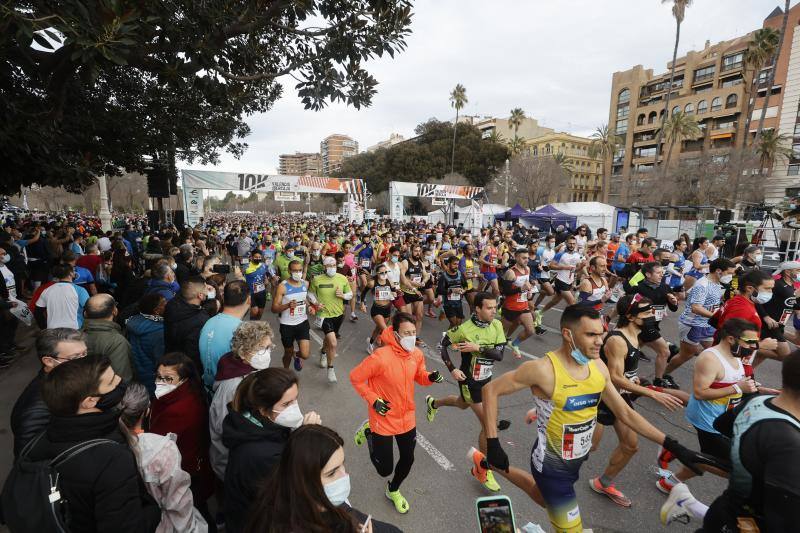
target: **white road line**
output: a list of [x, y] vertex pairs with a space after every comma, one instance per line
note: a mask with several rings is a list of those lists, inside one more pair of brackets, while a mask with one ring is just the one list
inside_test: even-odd
[[456, 469], [454, 465], [434, 446], [424, 437], [421, 433], [417, 432], [416, 439], [417, 444], [428, 453], [435, 462], [446, 471], [455, 471]]
[[322, 346], [323, 342], [323, 340], [314, 330], [310, 330], [310, 337], [321, 346]]

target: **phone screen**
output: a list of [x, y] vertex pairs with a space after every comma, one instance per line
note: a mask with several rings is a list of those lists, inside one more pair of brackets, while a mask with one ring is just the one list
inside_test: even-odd
[[479, 524], [481, 533], [515, 533], [515, 528], [510, 501], [504, 497], [482, 499], [477, 502]]

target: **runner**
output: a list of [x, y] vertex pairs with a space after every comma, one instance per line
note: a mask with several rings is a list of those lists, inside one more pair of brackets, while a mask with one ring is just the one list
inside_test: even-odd
[[258, 249], [254, 249], [251, 254], [247, 265], [245, 266], [244, 275], [251, 293], [251, 299], [250, 320], [260, 320], [267, 301], [269, 298], [269, 293], [266, 288], [267, 280], [276, 274], [262, 263], [262, 252]]
[[542, 318], [545, 313], [563, 300], [569, 305], [575, 304], [575, 296], [571, 293], [575, 282], [575, 277], [576, 271], [580, 270], [584, 265], [582, 256], [576, 250], [576, 241], [573, 235], [565, 240], [565, 251], [556, 253], [549, 265], [550, 270], [555, 271], [554, 289], [556, 293], [541, 310], [537, 311], [537, 322], [541, 325]]
[[334, 361], [336, 357], [337, 339], [344, 317], [344, 300], [350, 300], [353, 296], [350, 285], [347, 279], [336, 271], [336, 258], [326, 256], [323, 262], [326, 269], [325, 274], [317, 276], [312, 280], [308, 290], [312, 297], [310, 301], [319, 307], [317, 313], [322, 319], [322, 330], [324, 334], [324, 338], [320, 353], [319, 366], [327, 369], [327, 378], [330, 383], [335, 383], [337, 379], [334, 369]]
[[386, 264], [381, 264], [377, 267], [375, 276], [369, 280], [362, 292], [361, 297], [361, 308], [362, 312], [366, 312], [366, 296], [371, 288], [373, 291], [373, 303], [370, 310], [370, 316], [376, 325], [367, 341], [368, 342], [367, 349], [368, 353], [373, 353], [375, 343], [385, 329], [391, 316], [391, 305], [396, 296], [394, 288], [388, 278], [388, 270]]
[[[349, 242], [342, 243], [342, 249], [335, 254], [335, 258], [337, 263], [337, 272], [345, 277], [350, 284], [352, 293], [357, 295], [357, 276], [354, 257], [349, 251], [351, 246]], [[355, 311], [356, 298], [352, 298], [349, 303], [351, 311], [350, 316], [350, 322], [356, 322], [358, 318]], [[350, 263], [347, 262], [348, 254], [350, 258]]]
[[451, 255], [443, 260], [444, 268], [439, 277], [436, 292], [437, 296], [436, 307], [442, 306], [442, 311], [449, 322], [451, 329], [458, 326], [465, 320], [462, 301], [466, 290], [468, 290], [469, 284], [467, 280], [459, 269], [460, 260], [456, 255]]
[[612, 412], [621, 422], [649, 440], [663, 445], [685, 464], [692, 465], [701, 460], [697, 453], [684, 447], [674, 439], [665, 435], [627, 405], [611, 381], [605, 364], [598, 359], [605, 334], [599, 313], [594, 309], [575, 305], [565, 308], [561, 318], [562, 345], [539, 360], [525, 362], [518, 368], [489, 383], [483, 390], [488, 463], [497, 471], [509, 471], [509, 461], [499, 442], [496, 429], [498, 398], [525, 389], [532, 391], [537, 411], [537, 437], [531, 453], [531, 471], [535, 484], [536, 502], [546, 507], [553, 528], [557, 531], [580, 532], [583, 527], [574, 487], [580, 468], [590, 451], [600, 397]]
[[519, 248], [514, 253], [515, 262], [513, 266], [506, 271], [502, 278], [502, 290], [503, 298], [501, 319], [506, 338], [509, 338], [519, 325], [523, 326], [523, 330], [517, 337], [510, 341], [509, 345], [516, 358], [520, 359], [522, 355], [520, 348], [520, 343], [534, 334], [535, 325], [533, 316], [530, 310], [529, 296], [533, 291], [533, 287], [530, 281], [530, 271], [528, 265], [529, 257], [527, 249]]
[[756, 299], [763, 313], [763, 325], [761, 329], [762, 338], [769, 338], [777, 340], [777, 348], [773, 351], [759, 349], [754, 360], [754, 366], [758, 366], [765, 358], [784, 360], [790, 352], [790, 347], [785, 335], [785, 327], [793, 316], [796, 310], [800, 309], [797, 300], [794, 285], [796, 281], [800, 281], [800, 261], [787, 261], [780, 264], [778, 268], [773, 274], [780, 276], [774, 283], [770, 299], [766, 300], [766, 291], [759, 290]]
[[[425, 387], [444, 380], [438, 371], [427, 372], [423, 354], [416, 346], [415, 317], [405, 313], [399, 313], [394, 316], [391, 326], [381, 334], [382, 345], [350, 372], [350, 380], [355, 390], [367, 402], [369, 419], [360, 426], [355, 435], [355, 444], [360, 447], [367, 441], [371, 461], [380, 475], [385, 478], [394, 473], [386, 488], [385, 495], [392, 502], [399, 513], [404, 514], [409, 511], [409, 503], [399, 490], [402, 483], [408, 475], [413, 464], [416, 439], [416, 424], [414, 399], [414, 382]], [[393, 440], [397, 442], [399, 458], [395, 466], [393, 460]]]
[[538, 312], [539, 305], [541, 304], [545, 297], [552, 297], [556, 294], [553, 285], [556, 271], [550, 269], [550, 264], [555, 256], [556, 252], [556, 236], [551, 234], [546, 236], [544, 244], [536, 249], [536, 257], [539, 263], [540, 267], [538, 275], [538, 280], [541, 286], [541, 290], [533, 305], [534, 316], [536, 327], [536, 333], [540, 335], [544, 334], [546, 330], [542, 327], [542, 313]]
[[413, 245], [410, 256], [406, 259], [400, 262], [400, 286], [403, 293], [403, 297], [405, 304], [403, 311], [408, 313], [415, 317], [417, 322], [417, 332], [421, 331], [423, 316], [423, 300], [422, 289], [430, 274], [426, 271], [421, 258], [422, 250], [419, 245]]
[[465, 297], [470, 308], [470, 312], [474, 312], [474, 295], [478, 292], [480, 281], [479, 265], [475, 258], [475, 245], [467, 243], [462, 248], [462, 255], [459, 261], [458, 267], [466, 281]]
[[501, 240], [499, 236], [495, 235], [482, 251], [479, 259], [481, 275], [485, 281], [485, 287], [481, 289], [489, 291], [497, 297], [500, 293], [497, 272], [497, 268], [500, 264], [501, 255], [499, 249]]
[[[580, 304], [589, 306], [602, 313], [604, 303], [610, 298], [610, 292], [608, 288], [608, 283], [605, 277], [606, 271], [606, 264], [605, 253], [591, 258], [589, 262], [588, 271], [588, 275], [583, 278], [578, 286], [579, 294], [578, 299]], [[604, 319], [604, 325], [607, 329], [608, 323]]]
[[295, 251], [297, 247], [296, 243], [292, 242], [287, 242], [282, 248], [281, 252], [276, 259], [273, 264], [276, 275], [276, 281], [285, 280], [289, 279], [290, 275], [288, 266], [291, 261], [295, 259]]
[[304, 267], [304, 278], [309, 281], [313, 280], [317, 276], [325, 273], [325, 268], [322, 261], [323, 259], [321, 251], [321, 243], [315, 241], [310, 244], [309, 251], [310, 252], [305, 258]]
[[[297, 259], [289, 263], [290, 278], [281, 282], [276, 289], [271, 311], [278, 315], [279, 327], [284, 353], [282, 361], [284, 368], [288, 368], [292, 362], [296, 371], [301, 371], [303, 367], [303, 361], [309, 358], [310, 350], [310, 326], [307, 313], [313, 308], [309, 308], [308, 289], [308, 283], [302, 279], [303, 273], [303, 262]], [[293, 348], [296, 342], [298, 351]]]
[[673, 250], [665, 264], [662, 259], [662, 266], [664, 266], [664, 281], [679, 300], [685, 299], [684, 280], [684, 271], [686, 267], [686, 261], [684, 253], [688, 245], [684, 240], [678, 239], [673, 242]]
[[709, 245], [707, 237], [698, 237], [693, 240], [692, 251], [688, 259], [689, 264], [689, 269], [685, 274], [685, 287], [687, 291], [700, 279], [709, 273], [709, 259], [706, 251]]
[[355, 246], [354, 251], [356, 258], [356, 262], [359, 286], [360, 290], [359, 295], [362, 311], [365, 306], [365, 301], [361, 298], [370, 281], [371, 275], [377, 256], [376, 252], [371, 243], [369, 234], [365, 233], [361, 235], [360, 242]]

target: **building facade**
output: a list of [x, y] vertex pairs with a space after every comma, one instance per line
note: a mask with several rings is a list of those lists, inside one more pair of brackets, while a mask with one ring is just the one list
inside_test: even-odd
[[552, 191], [549, 202], [567, 202], [598, 201], [603, 198], [603, 160], [589, 156], [590, 139], [561, 132], [553, 132], [525, 141], [525, 154], [531, 157], [553, 157], [559, 154], [563, 154], [563, 166], [571, 175], [568, 188], [560, 191]]
[[320, 153], [305, 153], [297, 152], [293, 154], [281, 154], [279, 157], [279, 174], [284, 175], [307, 176], [322, 176], [322, 161]]
[[324, 176], [329, 176], [334, 172], [340, 170], [344, 159], [358, 154], [358, 143], [349, 136], [341, 134], [334, 134], [325, 138], [320, 144], [320, 151], [322, 166], [322, 172]]
[[405, 139], [401, 134], [395, 133], [391, 133], [389, 139], [381, 141], [367, 148], [366, 152], [370, 153], [382, 148], [388, 148], [394, 145], [404, 141]]
[[[670, 103], [671, 113], [681, 111], [697, 117], [702, 133], [701, 138], [685, 140], [672, 147], [671, 167], [685, 159], [698, 159], [703, 155], [726, 158], [733, 148], [741, 147], [744, 138], [747, 107], [745, 88], [749, 87], [750, 79], [744, 68], [744, 53], [753, 34], [747, 35], [712, 45], [708, 41], [703, 50], [689, 52], [686, 56], [677, 58], [673, 85], [668, 89], [671, 63], [667, 65], [667, 72], [657, 75], [639, 64], [628, 71], [613, 73], [608, 128], [622, 139], [622, 147], [607, 163], [610, 173], [604, 195], [605, 201], [611, 204], [625, 206], [640, 204], [640, 197], [651, 187], [657, 186], [653, 175], [657, 133], [661, 123], [667, 91], [671, 91]], [[662, 140], [658, 164], [663, 164], [669, 150], [666, 140]]]
[[[475, 116], [465, 115], [459, 117], [459, 122], [468, 123], [478, 128], [482, 134], [482, 138], [489, 138], [494, 131], [506, 142], [510, 140], [514, 137], [514, 129], [510, 127], [508, 118], [496, 118], [488, 116]], [[550, 133], [555, 133], [553, 129], [544, 127], [539, 125], [537, 120], [526, 116], [520, 124], [517, 132], [517, 136], [525, 139], [532, 139]]]

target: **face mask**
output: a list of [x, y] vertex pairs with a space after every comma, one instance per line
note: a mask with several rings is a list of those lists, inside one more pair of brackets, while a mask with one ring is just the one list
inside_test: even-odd
[[772, 299], [773, 293], [764, 291], [759, 291], [756, 296], [755, 299], [756, 303], [762, 304], [766, 304], [768, 302]]
[[283, 410], [284, 411], [279, 412], [274, 421], [277, 424], [291, 429], [295, 429], [301, 426], [303, 421], [303, 415], [299, 407], [299, 405], [296, 401]]
[[321, 251], [319, 250], [314, 250], [313, 249], [312, 254], [315, 257], [319, 257], [321, 253]]
[[393, 256], [391, 258], [391, 262], [394, 263], [400, 262], [399, 261], [399, 257]]
[[661, 259], [660, 264], [665, 267], [669, 265], [670, 263], [670, 261], [668, 260], [662, 260]]
[[156, 398], [160, 398], [170, 393], [176, 389], [180, 384], [156, 383], [155, 386], [155, 394]]
[[761, 263], [763, 258], [763, 254], [755, 254], [754, 259], [755, 262], [757, 263]]
[[300, 272], [294, 271], [296, 272], [291, 272], [291, 276], [292, 280], [297, 281], [301, 281], [302, 279], [302, 272]]
[[206, 296], [208, 300], [212, 300], [216, 298], [216, 291], [214, 290], [209, 290], [206, 294]]
[[350, 480], [350, 475], [346, 475], [330, 483], [323, 485], [323, 488], [326, 496], [333, 505], [337, 507], [344, 503], [348, 497], [351, 489]]
[[170, 266], [173, 271], [176, 270], [177, 266], [177, 264], [176, 263], [172, 263]]
[[401, 346], [405, 351], [410, 352], [415, 348], [416, 344], [416, 335], [411, 336], [399, 337], [399, 342]]
[[426, 255], [425, 258], [426, 261], [431, 262], [434, 260], [433, 256], [431, 255]]
[[268, 368], [271, 362], [271, 348], [267, 348], [258, 351], [254, 353], [249, 363], [251, 367], [257, 370], [262, 370]]
[[745, 358], [751, 356], [757, 349], [751, 348], [747, 348], [743, 347], [736, 342], [731, 346], [731, 353], [734, 357], [741, 358]]
[[295, 252], [293, 251], [289, 251], [291, 252], [287, 252], [287, 257], [292, 258], [296, 257], [295, 256]]
[[103, 411], [107, 411], [116, 407], [121, 402], [128, 385], [121, 381], [114, 389], [100, 396], [95, 408], [97, 408]]
[[344, 263], [342, 262], [338, 263], [337, 262], [337, 267], [340, 268], [342, 268], [344, 265]]
[[329, 277], [333, 277], [336, 273], [336, 268], [334, 267], [330, 267], [326, 268], [326, 273]]
[[580, 365], [584, 365], [588, 364], [590, 359], [578, 348], [574, 341], [571, 330], [570, 332], [570, 341], [573, 345], [573, 349], [571, 350], [570, 354], [575, 361]]
[[728, 284], [732, 282], [733, 276], [732, 274], [726, 274], [728, 275], [720, 276], [720, 278], [719, 278], [721, 283], [724, 284]]
[[654, 327], [657, 325], [657, 321], [655, 317], [651, 316], [652, 317], [647, 317], [643, 319], [642, 325], [642, 329], [646, 329]]
[[6, 255], [4, 255], [1, 262], [5, 264], [9, 262], [11, 258], [10, 257], [7, 253]]
[[442, 250], [450, 250], [451, 248], [451, 244], [446, 242], [442, 244]]
[[253, 259], [250, 261], [254, 264], [260, 264], [262, 260], [260, 259]]

